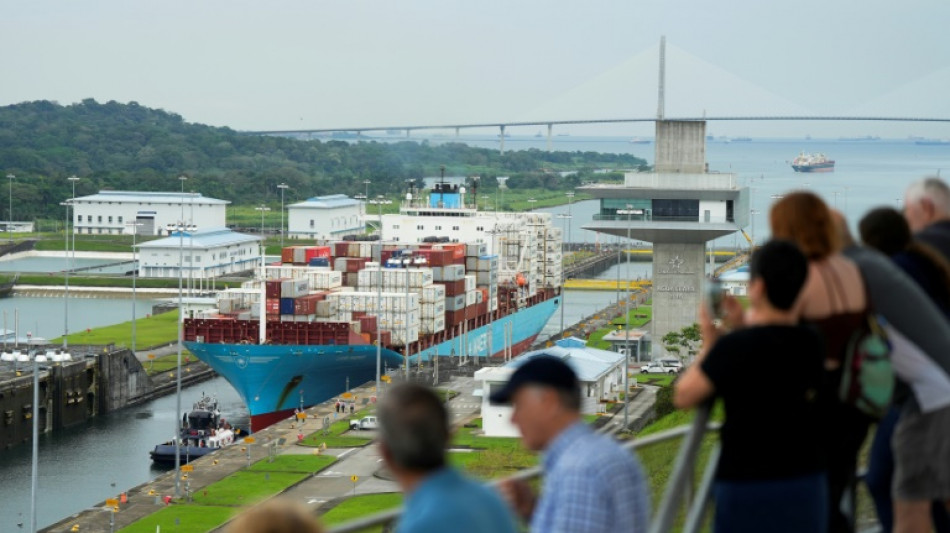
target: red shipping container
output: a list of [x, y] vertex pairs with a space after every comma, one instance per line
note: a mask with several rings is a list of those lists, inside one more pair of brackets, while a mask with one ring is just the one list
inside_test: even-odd
[[377, 327], [377, 316], [364, 316], [359, 318], [361, 332], [367, 332], [376, 331]]
[[446, 296], [456, 296], [460, 295], [465, 294], [465, 283], [464, 279], [462, 280], [453, 281], [447, 282], [442, 282], [445, 286], [446, 292]]
[[268, 299], [276, 298], [280, 298], [281, 286], [282, 279], [278, 279], [274, 280], [265, 280], [265, 297]]
[[331, 251], [329, 246], [314, 246], [312, 247], [307, 247], [305, 251], [305, 259], [308, 264], [311, 259], [318, 257], [323, 258], [331, 258]]
[[[381, 340], [381, 346], [388, 346], [392, 343], [390, 331], [382, 331], [379, 333], [379, 337]], [[374, 329], [373, 331], [369, 332], [371, 343], [375, 344], [377, 336], [377, 334]]]
[[442, 244], [443, 250], [451, 250], [453, 259], [457, 259], [461, 258], [464, 265], [465, 249], [465, 243], [451, 243], [447, 244]]
[[280, 309], [280, 302], [279, 298], [267, 298], [265, 301], [265, 308], [266, 314], [272, 314], [279, 315]]
[[300, 297], [294, 300], [294, 315], [305, 315], [314, 314], [316, 311], [316, 304], [321, 298], [314, 294]]
[[284, 247], [281, 252], [281, 261], [284, 263], [293, 263], [294, 259], [294, 247]]
[[357, 273], [365, 268], [366, 263], [369, 262], [369, 258], [351, 258], [346, 261], [346, 272], [353, 273]]
[[335, 242], [333, 245], [333, 257], [346, 257], [347, 255], [349, 243], [347, 242]]

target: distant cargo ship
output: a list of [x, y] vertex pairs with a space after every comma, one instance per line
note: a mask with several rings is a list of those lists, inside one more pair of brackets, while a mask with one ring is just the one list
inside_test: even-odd
[[942, 146], [946, 145], [950, 145], [950, 139], [922, 139], [914, 141], [916, 145], [938, 145]]
[[828, 159], [823, 153], [809, 154], [802, 152], [790, 163], [795, 172], [834, 172], [835, 161]]
[[321, 246], [284, 247], [280, 265], [264, 266], [261, 278], [217, 294], [218, 309], [184, 320], [184, 346], [228, 380], [249, 407], [252, 430], [257, 431], [293, 414], [293, 410], [323, 402], [345, 391], [347, 383], [360, 384], [373, 380], [379, 365], [396, 369], [408, 360], [413, 364], [438, 358], [481, 357], [507, 359], [528, 349], [561, 302], [561, 230], [552, 226], [550, 213], [486, 213], [465, 205], [464, 188], [442, 183], [425, 199], [404, 203], [399, 214], [384, 215], [382, 222], [390, 241], [340, 241]]
[[631, 144], [649, 144], [652, 142], [650, 139], [646, 139], [639, 137], [635, 137], [629, 140], [630, 145]]
[[852, 142], [857, 141], [879, 141], [881, 138], [878, 136], [872, 136], [868, 135], [868, 136], [844, 137], [839, 137], [840, 141]]

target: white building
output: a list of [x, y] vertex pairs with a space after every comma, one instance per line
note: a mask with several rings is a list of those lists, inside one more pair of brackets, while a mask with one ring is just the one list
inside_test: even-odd
[[487, 367], [475, 372], [474, 377], [476, 382], [481, 382], [482, 400], [482, 426], [486, 436], [519, 436], [518, 430], [511, 422], [512, 407], [508, 404], [495, 404], [490, 401], [491, 394], [502, 388], [516, 369], [531, 358], [544, 355], [557, 357], [565, 361], [574, 371], [578, 378], [581, 395], [581, 414], [593, 414], [604, 411], [605, 404], [601, 401], [616, 400], [623, 389], [623, 374], [624, 356], [615, 352], [586, 347], [584, 340], [571, 337], [557, 341], [554, 347], [526, 353], [501, 367]]
[[365, 230], [362, 222], [360, 202], [342, 194], [313, 197], [305, 201], [289, 205], [287, 209], [288, 223], [287, 232], [288, 238], [309, 239], [340, 239], [345, 236], [362, 234]]
[[179, 274], [179, 260], [181, 256], [181, 277], [189, 279], [209, 279], [259, 268], [261, 264], [260, 237], [235, 232], [223, 227], [189, 232], [173, 232], [171, 236], [137, 244], [139, 260], [139, 276], [154, 278], [177, 278]]
[[[74, 233], [97, 234], [130, 234], [137, 230], [138, 235], [167, 235], [166, 226], [183, 223], [200, 228], [226, 227], [226, 207], [230, 202], [223, 200], [205, 197], [198, 193], [110, 191], [101, 191], [97, 194], [75, 198], [73, 214]], [[139, 226], [130, 225], [137, 222]]]
[[747, 295], [750, 276], [748, 264], [723, 274], [718, 278], [722, 284], [723, 289], [733, 296], [745, 296]]

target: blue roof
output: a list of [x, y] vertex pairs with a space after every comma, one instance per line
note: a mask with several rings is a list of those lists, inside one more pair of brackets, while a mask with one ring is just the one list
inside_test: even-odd
[[330, 209], [343, 207], [358, 206], [360, 202], [343, 194], [336, 194], [334, 195], [329, 195], [313, 197], [305, 201], [292, 204], [288, 207]]
[[174, 232], [168, 237], [145, 242], [136, 246], [140, 248], [176, 248], [180, 245], [187, 248], [212, 248], [261, 241], [260, 237], [236, 232], [223, 227], [199, 230], [192, 232], [182, 232], [181, 238], [178, 232]]
[[556, 346], [525, 353], [509, 362], [505, 366], [513, 368], [517, 368], [532, 358], [540, 356], [552, 356], [563, 360], [573, 369], [577, 376], [579, 381], [586, 382], [596, 381], [618, 365], [625, 359], [624, 355], [616, 352], [598, 349], [585, 346], [583, 340], [571, 337], [556, 342]]

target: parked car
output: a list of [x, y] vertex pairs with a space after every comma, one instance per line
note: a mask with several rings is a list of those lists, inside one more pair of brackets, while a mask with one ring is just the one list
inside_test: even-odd
[[665, 366], [675, 367], [677, 371], [681, 371], [683, 369], [683, 365], [681, 360], [676, 358], [664, 358], [659, 361]]
[[350, 430], [360, 430], [377, 429], [378, 425], [377, 422], [377, 418], [374, 416], [368, 416], [362, 418], [358, 420], [352, 420], [350, 423]]
[[678, 372], [677, 367], [665, 365], [662, 361], [654, 361], [649, 363], [645, 366], [641, 367], [640, 373], [665, 373], [674, 374]]

